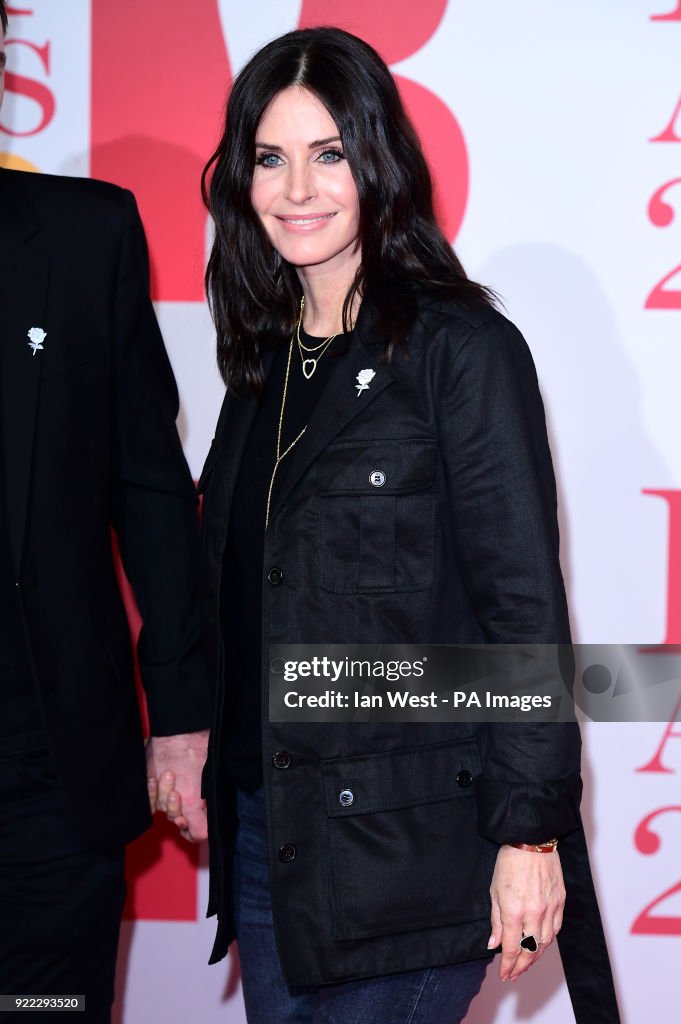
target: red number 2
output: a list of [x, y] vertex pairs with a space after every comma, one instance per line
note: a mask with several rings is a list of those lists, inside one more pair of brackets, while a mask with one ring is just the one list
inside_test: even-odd
[[[650, 292], [645, 303], [645, 309], [681, 309], [681, 288], [665, 288], [666, 283], [681, 271], [681, 263], [661, 279]], [[670, 203], [662, 199], [665, 191], [675, 185], [681, 183], [681, 177], [667, 182], [658, 188], [651, 198], [648, 207], [648, 215], [651, 222], [658, 227], [666, 227], [674, 220], [674, 211]]]
[[[681, 891], [681, 880], [667, 889], [650, 902], [640, 913], [632, 923], [631, 934], [648, 935], [681, 935], [681, 916], [667, 916], [651, 914], [652, 909], [676, 893]], [[681, 812], [681, 806], [672, 805], [657, 809], [649, 814], [641, 821], [636, 830], [634, 840], [637, 850], [646, 855], [651, 855], [657, 852], [661, 844], [659, 834], [650, 828], [650, 824], [656, 816], [671, 812]]]

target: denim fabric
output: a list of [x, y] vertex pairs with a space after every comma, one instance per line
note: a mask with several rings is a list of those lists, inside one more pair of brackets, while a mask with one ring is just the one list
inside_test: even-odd
[[290, 990], [284, 979], [275, 941], [268, 875], [264, 793], [262, 787], [254, 793], [239, 791], [237, 800], [239, 821], [233, 874], [236, 929], [241, 962], [243, 992], [249, 1024], [458, 1024], [465, 1016], [471, 1001], [480, 989], [490, 958], [441, 967], [326, 986], [314, 991]]

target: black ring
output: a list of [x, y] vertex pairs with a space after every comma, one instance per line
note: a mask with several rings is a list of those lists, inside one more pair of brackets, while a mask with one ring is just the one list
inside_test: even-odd
[[532, 953], [535, 953], [539, 950], [539, 941], [534, 935], [530, 934], [522, 938], [520, 942], [520, 947], [525, 951]]

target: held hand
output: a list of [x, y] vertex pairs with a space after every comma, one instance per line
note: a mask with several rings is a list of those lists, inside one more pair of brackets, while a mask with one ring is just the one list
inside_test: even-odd
[[165, 812], [168, 818], [176, 824], [184, 838], [191, 842], [199, 842], [207, 838], [207, 824], [205, 804], [200, 795], [201, 773], [206, 760], [209, 730], [166, 737], [151, 737], [147, 745], [147, 768], [150, 803], [154, 809]]
[[[565, 897], [565, 889], [558, 850], [547, 854], [524, 851], [505, 845], [499, 849], [490, 890], [492, 903], [490, 949], [502, 945], [500, 980], [515, 980], [539, 959], [561, 927]], [[534, 935], [540, 944], [535, 953], [520, 948], [522, 936]]]

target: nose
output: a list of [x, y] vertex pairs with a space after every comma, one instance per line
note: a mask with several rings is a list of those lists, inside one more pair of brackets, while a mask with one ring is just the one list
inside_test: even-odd
[[314, 173], [307, 160], [301, 161], [291, 161], [289, 165], [286, 192], [286, 197], [292, 202], [298, 204], [305, 203], [316, 195], [316, 190], [314, 182]]

